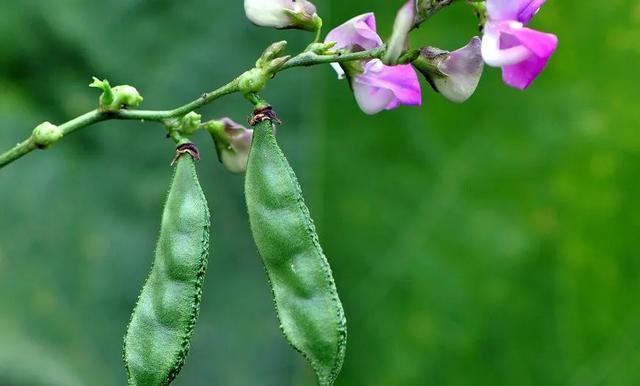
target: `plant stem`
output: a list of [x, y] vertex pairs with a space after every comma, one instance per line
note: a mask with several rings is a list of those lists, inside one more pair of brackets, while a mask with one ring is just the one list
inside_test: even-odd
[[280, 71], [294, 67], [306, 67], [320, 64], [333, 63], [337, 63], [378, 58], [381, 58], [384, 54], [386, 47], [382, 46], [370, 50], [350, 53], [345, 54], [339, 53], [328, 55], [319, 55], [313, 52], [305, 52], [293, 57], [278, 70]]
[[171, 118], [174, 118], [182, 116], [198, 109], [222, 97], [239, 91], [237, 78], [223, 86], [211, 92], [203, 94], [201, 97], [184, 105], [172, 110], [159, 111], [147, 110], [121, 110], [113, 114], [115, 119], [130, 120], [137, 120], [160, 121]]
[[[131, 110], [123, 109], [116, 111], [107, 111], [93, 110], [58, 126], [63, 130], [65, 136], [78, 130], [99, 122], [114, 119], [125, 120], [158, 121], [179, 117], [204, 106], [222, 97], [239, 91], [238, 78], [213, 91], [204, 94], [200, 97], [184, 105], [171, 110]], [[277, 72], [295, 67], [302, 67], [330, 63], [336, 63], [377, 58], [382, 57], [386, 48], [382, 46], [371, 50], [345, 54], [339, 53], [327, 55], [321, 55], [311, 52], [303, 52], [289, 59]], [[0, 155], [0, 169], [38, 148], [31, 137], [25, 140], [6, 152]]]
[[59, 126], [62, 130], [65, 136], [72, 133], [81, 128], [103, 121], [109, 119], [109, 113], [104, 112], [97, 110], [93, 110], [73, 119]]
[[30, 136], [28, 139], [18, 144], [14, 147], [1, 155], [0, 156], [0, 168], [4, 167], [4, 166], [36, 149], [37, 147]]
[[[444, 8], [459, 0], [418, 0], [418, 13], [415, 21], [414, 28], [418, 28], [421, 24], [443, 8]], [[485, 1], [483, 0], [471, 0], [474, 1]]]

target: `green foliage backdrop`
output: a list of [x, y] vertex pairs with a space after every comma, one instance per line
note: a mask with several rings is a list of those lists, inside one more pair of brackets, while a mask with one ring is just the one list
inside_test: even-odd
[[[423, 109], [402, 109], [368, 118], [359, 111], [345, 82], [338, 82], [328, 66], [288, 71], [273, 81], [265, 94], [286, 122], [277, 133], [299, 176], [333, 269], [349, 321], [349, 350], [339, 386], [496, 386], [633, 386], [640, 380], [640, 246], [640, 117], [637, 68], [640, 58], [640, 6], [633, 0], [594, 2], [550, 0], [535, 21], [535, 27], [557, 33], [561, 44], [546, 73], [525, 93], [504, 87], [497, 70], [487, 68], [477, 94], [465, 105], [453, 105], [428, 90]], [[160, 126], [110, 121], [72, 135], [48, 151], [32, 154], [0, 172], [0, 386], [115, 386], [127, 383], [120, 356], [126, 322], [150, 265], [169, 176], [172, 147]], [[0, 146], [7, 149], [42, 121], [60, 122], [94, 107], [98, 95], [86, 87], [92, 74], [139, 87], [149, 108], [171, 108], [221, 84], [251, 64], [267, 43], [286, 38], [294, 49], [303, 47], [310, 36], [301, 32], [260, 30], [244, 20], [241, 1], [36, 1], [0, 2]], [[219, 168], [209, 137], [197, 137], [203, 156], [199, 172], [213, 212], [213, 248], [201, 313], [189, 359], [176, 385], [282, 386], [314, 384], [312, 373], [280, 336], [263, 269], [250, 238], [241, 179]], [[451, 49], [463, 45], [474, 32], [474, 18], [462, 4], [440, 13], [411, 40]], [[398, 1], [344, 2], [317, 1], [328, 27], [362, 12], [376, 11], [381, 33], [388, 35]], [[250, 110], [239, 97], [226, 98], [202, 110], [206, 117], [228, 116], [242, 121]]]

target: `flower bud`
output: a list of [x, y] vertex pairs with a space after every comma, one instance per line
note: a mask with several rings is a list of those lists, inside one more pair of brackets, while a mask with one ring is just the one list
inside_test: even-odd
[[481, 52], [481, 39], [475, 36], [468, 44], [460, 49], [453, 52], [444, 51], [434, 47], [426, 47], [421, 50], [421, 55], [412, 63], [426, 78], [435, 90], [451, 101], [460, 103], [469, 99], [476, 89], [480, 80], [483, 70], [484, 64]]
[[330, 50], [336, 46], [337, 42], [314, 42], [309, 45], [305, 50], [305, 52], [311, 52], [318, 55], [325, 55], [329, 54]]
[[192, 111], [179, 119], [177, 128], [182, 134], [186, 135], [190, 135], [194, 133], [200, 129], [202, 116], [197, 113]]
[[41, 148], [45, 148], [55, 143], [61, 139], [64, 134], [61, 128], [48, 122], [44, 122], [36, 127], [33, 131], [32, 138], [37, 147]]
[[265, 50], [261, 56], [256, 63], [256, 67], [261, 68], [267, 65], [272, 61], [280, 56], [285, 50], [287, 46], [287, 41], [281, 41], [272, 44], [268, 47]]
[[100, 109], [107, 111], [116, 111], [122, 109], [122, 108], [137, 107], [142, 103], [143, 98], [135, 87], [127, 85], [122, 85], [114, 87], [111, 87], [108, 80], [100, 80], [94, 77], [90, 87], [101, 89], [103, 92], [100, 97], [99, 104]]
[[310, 31], [316, 31], [321, 27], [322, 23], [314, 4], [307, 0], [244, 0], [245, 13], [250, 21], [259, 26], [286, 29], [292, 28]]
[[245, 172], [247, 165], [252, 138], [253, 130], [248, 129], [228, 118], [224, 118], [218, 121], [213, 121], [209, 122], [204, 125], [210, 133], [215, 143], [219, 160], [230, 172], [239, 174]]
[[117, 106], [120, 108], [138, 107], [143, 102], [143, 98], [140, 94], [137, 89], [131, 86], [127, 85], [121, 85], [113, 88], [114, 101], [112, 106]]
[[399, 10], [395, 20], [392, 35], [389, 41], [386, 53], [383, 62], [388, 65], [396, 64], [400, 56], [407, 47], [408, 43], [408, 35], [414, 26], [416, 15], [416, 7], [415, 0], [408, 0], [403, 7]]
[[265, 68], [270, 74], [274, 74], [280, 70], [291, 58], [291, 56], [290, 55], [282, 57], [278, 58], [277, 58], [273, 60], [266, 64]]

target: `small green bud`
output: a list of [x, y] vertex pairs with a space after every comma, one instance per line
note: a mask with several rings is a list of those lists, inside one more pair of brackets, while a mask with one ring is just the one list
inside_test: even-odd
[[108, 80], [101, 80], [97, 79], [99, 78], [93, 77], [93, 82], [88, 86], [90, 87], [99, 89], [103, 91], [103, 93], [100, 97], [100, 106], [108, 106], [113, 103], [114, 97], [112, 89]]
[[108, 111], [116, 111], [123, 108], [138, 107], [143, 102], [143, 98], [135, 87], [127, 85], [122, 85], [114, 87], [111, 87], [108, 80], [100, 80], [94, 77], [94, 81], [90, 85], [90, 87], [101, 89], [104, 93], [100, 96], [99, 105], [101, 110]]
[[287, 41], [281, 41], [272, 44], [268, 47], [265, 50], [261, 56], [256, 63], [256, 67], [261, 68], [267, 65], [268, 63], [277, 58], [284, 52], [287, 46]]
[[127, 85], [121, 85], [113, 88], [114, 100], [114, 106], [118, 106], [118, 108], [138, 107], [143, 102], [143, 98], [140, 94], [137, 89], [131, 86]]
[[269, 72], [264, 69], [258, 68], [254, 68], [244, 73], [239, 77], [238, 81], [238, 85], [241, 92], [246, 95], [247, 94], [258, 93], [263, 90], [270, 76]]
[[336, 42], [314, 42], [316, 43], [311, 43], [305, 50], [305, 52], [310, 52], [314, 53], [318, 55], [325, 55], [330, 54], [330, 50], [338, 43]]
[[200, 129], [202, 116], [197, 113], [193, 111], [180, 118], [179, 123], [179, 129], [178, 129], [181, 133], [186, 135], [190, 135], [194, 133]]
[[34, 143], [40, 148], [45, 148], [55, 143], [61, 139], [64, 134], [61, 128], [48, 122], [44, 122], [36, 127], [33, 131], [32, 136]]
[[202, 124], [202, 116], [197, 113], [192, 111], [185, 115], [180, 117], [176, 118], [167, 119], [163, 121], [169, 133], [172, 138], [182, 137], [194, 134], [196, 132], [200, 129], [204, 127]]
[[268, 63], [266, 67], [266, 69], [269, 73], [273, 74], [280, 70], [291, 58], [291, 56], [285, 56], [273, 60]]

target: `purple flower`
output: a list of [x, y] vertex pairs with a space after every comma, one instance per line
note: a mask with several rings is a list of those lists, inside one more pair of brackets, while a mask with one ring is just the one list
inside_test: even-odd
[[556, 49], [558, 40], [555, 35], [541, 32], [524, 27], [538, 11], [546, 0], [487, 0], [486, 3], [489, 19], [485, 26], [485, 32], [482, 43], [482, 55], [484, 60], [488, 65], [503, 68], [503, 80], [510, 86], [521, 89], [526, 89], [541, 72]]
[[[341, 79], [346, 76], [349, 80], [358, 104], [363, 111], [368, 114], [375, 114], [383, 110], [393, 109], [403, 104], [408, 105], [421, 105], [422, 99], [418, 77], [411, 65], [385, 66], [380, 59], [372, 59], [367, 61], [347, 63], [341, 65], [334, 63], [332, 65]], [[372, 12], [355, 17], [331, 31], [327, 36], [325, 42], [336, 42], [334, 49], [347, 52], [355, 52], [373, 49], [382, 45], [382, 40], [376, 32], [375, 17]]]

